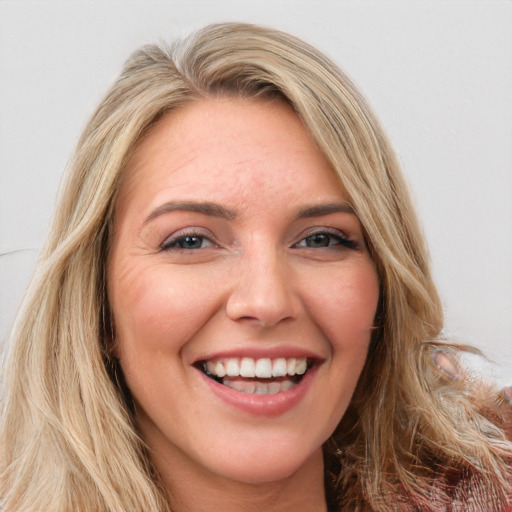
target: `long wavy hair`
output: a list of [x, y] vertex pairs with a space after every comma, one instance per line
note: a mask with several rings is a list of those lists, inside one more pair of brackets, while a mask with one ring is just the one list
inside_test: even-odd
[[85, 128], [61, 191], [54, 221], [12, 331], [5, 367], [0, 434], [0, 494], [5, 511], [169, 511], [166, 495], [136, 429], [121, 371], [109, 356], [110, 318], [106, 276], [112, 221], [127, 162], [146, 133], [163, 115], [190, 101], [221, 95], [235, 95], [247, 98], [283, 97], [293, 108], [339, 176], [360, 221], [380, 279], [380, 302], [368, 357], [350, 406], [341, 422], [324, 447], [326, 492], [330, 510], [468, 510], [466, 497], [484, 500], [486, 510], [498, 510], [507, 500], [508, 465], [512, 451], [503, 429], [507, 414], [465, 384], [451, 382], [432, 371], [431, 351], [442, 344], [448, 351], [455, 348], [441, 341], [442, 307], [430, 274], [427, 250], [397, 160], [384, 133], [359, 91], [336, 65], [303, 41], [278, 31], [245, 24], [214, 24], [171, 46], [149, 45], [135, 52]]

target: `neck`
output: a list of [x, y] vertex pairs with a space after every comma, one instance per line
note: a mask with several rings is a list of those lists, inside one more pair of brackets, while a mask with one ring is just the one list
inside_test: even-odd
[[325, 497], [322, 453], [319, 449], [293, 475], [278, 481], [259, 483], [251, 483], [241, 482], [210, 474], [199, 473], [186, 465], [176, 464], [171, 465], [155, 463], [168, 492], [172, 512], [192, 512], [208, 510], [221, 510], [225, 512], [292, 512], [323, 512], [327, 510]]

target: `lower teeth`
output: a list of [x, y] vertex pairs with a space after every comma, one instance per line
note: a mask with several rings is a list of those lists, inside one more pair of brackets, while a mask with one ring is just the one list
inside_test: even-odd
[[240, 392], [251, 394], [275, 394], [286, 391], [290, 389], [297, 384], [297, 383], [289, 379], [278, 381], [267, 382], [234, 380], [229, 378], [224, 378], [221, 383]]

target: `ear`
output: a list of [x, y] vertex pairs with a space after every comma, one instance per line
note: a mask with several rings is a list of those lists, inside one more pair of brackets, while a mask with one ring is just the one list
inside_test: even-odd
[[465, 369], [461, 364], [457, 356], [453, 351], [448, 349], [438, 348], [432, 352], [431, 357], [432, 366], [438, 374], [445, 378], [455, 382], [459, 382], [465, 379]]

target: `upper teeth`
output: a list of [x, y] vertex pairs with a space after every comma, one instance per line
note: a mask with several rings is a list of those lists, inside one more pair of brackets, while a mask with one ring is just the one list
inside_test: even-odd
[[277, 359], [265, 358], [255, 359], [248, 357], [242, 358], [227, 358], [215, 360], [208, 360], [205, 365], [207, 373], [215, 376], [221, 378], [225, 376], [234, 377], [239, 376], [249, 378], [253, 377], [264, 378], [280, 377], [298, 375], [303, 375], [307, 369], [307, 358], [275, 358]]

